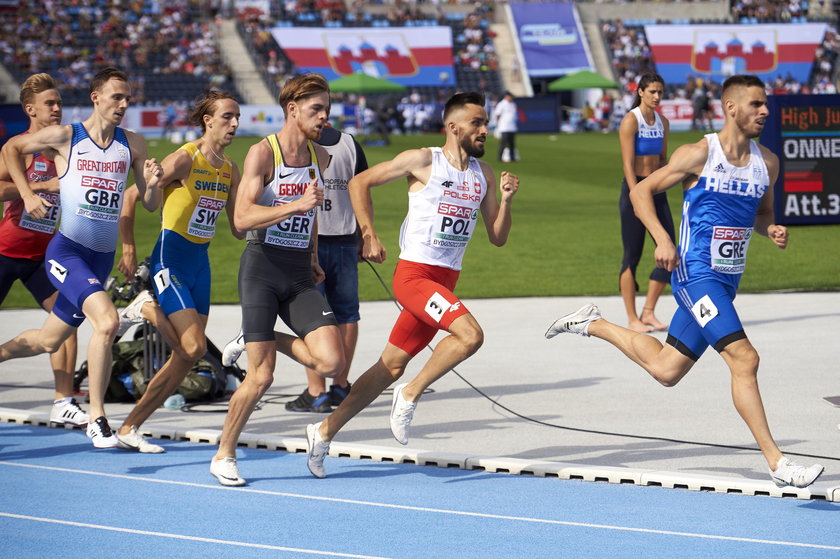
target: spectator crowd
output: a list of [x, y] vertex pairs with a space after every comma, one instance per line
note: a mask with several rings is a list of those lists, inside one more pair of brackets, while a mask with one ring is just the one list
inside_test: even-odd
[[33, 73], [46, 72], [59, 79], [66, 103], [87, 103], [87, 87], [93, 75], [104, 66], [114, 65], [129, 73], [135, 102], [158, 101], [175, 96], [190, 100], [203, 89], [232, 89], [230, 70], [222, 63], [211, 21], [200, 21], [198, 3], [187, 0], [137, 0], [129, 2], [114, 2], [103, 0], [45, 0], [37, 2], [20, 3], [17, 9], [0, 12], [0, 55], [4, 64], [21, 81]]

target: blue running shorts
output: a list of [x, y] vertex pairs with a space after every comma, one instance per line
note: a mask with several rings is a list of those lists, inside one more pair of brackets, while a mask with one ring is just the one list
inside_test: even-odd
[[209, 243], [194, 243], [170, 230], [162, 230], [151, 256], [151, 262], [153, 281], [159, 304], [164, 313], [168, 316], [180, 310], [192, 308], [204, 316], [209, 315], [211, 274], [208, 252]]
[[358, 286], [358, 247], [355, 235], [344, 235], [340, 236], [318, 236], [318, 255], [319, 263], [325, 274], [325, 281], [315, 286], [325, 297], [330, 307], [334, 311], [336, 320], [338, 324], [356, 323], [360, 320]]
[[53, 311], [61, 320], [74, 327], [81, 325], [86, 319], [81, 309], [85, 300], [93, 293], [104, 290], [103, 284], [112, 270], [114, 259], [114, 252], [101, 252], [90, 249], [64, 236], [59, 232], [48, 245], [45, 258], [45, 265], [49, 280], [59, 292]]
[[671, 321], [666, 342], [688, 357], [696, 361], [709, 345], [720, 353], [730, 343], [747, 337], [733, 304], [736, 293], [734, 288], [715, 281], [706, 280], [690, 284], [674, 293], [679, 306]]

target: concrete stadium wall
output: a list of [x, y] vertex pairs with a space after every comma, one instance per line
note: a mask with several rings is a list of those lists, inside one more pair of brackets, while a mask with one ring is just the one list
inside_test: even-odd
[[704, 1], [700, 2], [611, 2], [607, 3], [581, 2], [577, 4], [581, 19], [583, 23], [595, 23], [599, 20], [630, 19], [655, 19], [660, 20], [687, 19], [691, 20], [714, 19], [730, 19], [729, 2], [711, 1]]

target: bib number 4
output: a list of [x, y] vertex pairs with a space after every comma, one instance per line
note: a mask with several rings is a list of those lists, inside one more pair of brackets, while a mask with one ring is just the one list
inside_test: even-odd
[[708, 295], [705, 295], [694, 304], [691, 309], [693, 315], [695, 319], [701, 327], [705, 327], [705, 325], [718, 315], [718, 310]]

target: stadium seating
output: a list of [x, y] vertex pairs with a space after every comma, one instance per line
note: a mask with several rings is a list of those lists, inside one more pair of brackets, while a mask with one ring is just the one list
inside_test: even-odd
[[205, 90], [215, 87], [237, 94], [230, 78], [230, 71], [221, 62], [211, 23], [198, 2], [185, 0], [158, 2], [146, 0], [120, 4], [103, 0], [93, 0], [83, 3], [72, 0], [56, 0], [52, 2], [21, 3], [18, 10], [0, 12], [0, 28], [3, 32], [0, 42], [0, 54], [7, 69], [21, 82], [31, 73], [46, 72], [60, 79], [65, 105], [86, 105], [90, 104], [88, 91], [89, 81], [98, 70], [107, 65], [116, 66], [128, 72], [133, 88], [133, 102], [190, 101]]

